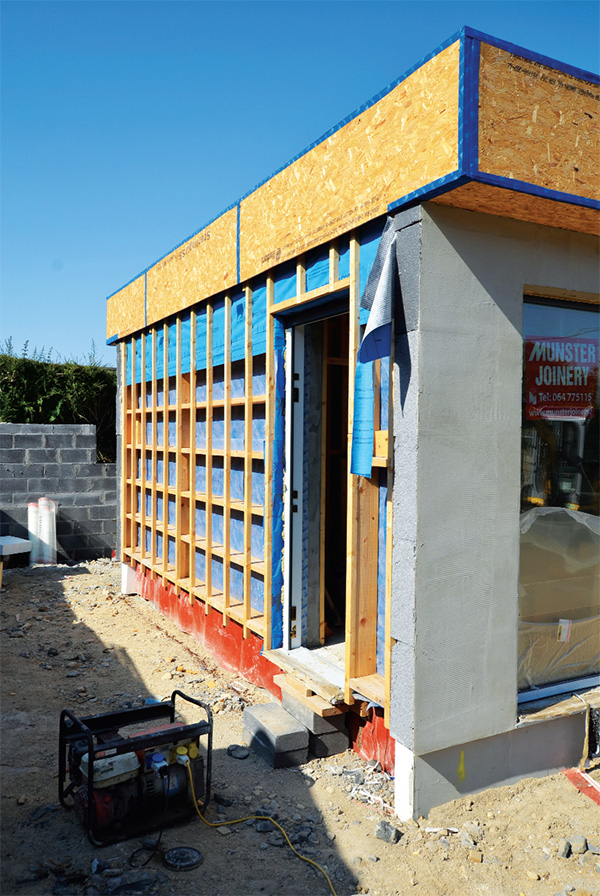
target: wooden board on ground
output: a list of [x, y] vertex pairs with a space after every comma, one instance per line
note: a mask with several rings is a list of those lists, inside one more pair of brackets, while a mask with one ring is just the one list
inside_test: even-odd
[[[310, 664], [310, 651], [299, 648], [292, 653], [281, 648], [264, 652], [264, 656], [272, 662], [307, 686], [310, 690], [331, 705], [339, 704], [344, 702], [344, 688], [332, 682], [317, 671], [319, 667], [317, 663]], [[304, 650], [304, 654], [300, 653]]]

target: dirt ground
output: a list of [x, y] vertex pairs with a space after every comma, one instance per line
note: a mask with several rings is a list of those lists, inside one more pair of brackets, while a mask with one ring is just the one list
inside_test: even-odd
[[[252, 753], [243, 760], [227, 754], [227, 747], [242, 743], [243, 707], [272, 700], [271, 696], [218, 666], [206, 651], [140, 598], [120, 596], [120, 567], [108, 560], [78, 566], [6, 570], [0, 595], [2, 684], [1, 699], [1, 896], [150, 893], [156, 896], [252, 896], [257, 893], [284, 896], [368, 893], [372, 896], [468, 896], [475, 893], [490, 896], [600, 895], [600, 809], [560, 774], [483, 792], [439, 807], [418, 823], [397, 824], [385, 807], [392, 801], [393, 784], [380, 770], [349, 751], [331, 758], [312, 760], [298, 770], [274, 770]], [[135, 839], [99, 849], [90, 844], [74, 813], [60, 807], [57, 792], [59, 715], [65, 707], [81, 717], [143, 704], [148, 698], [167, 698], [175, 687], [212, 705], [214, 713], [213, 788], [216, 795], [206, 814], [211, 823], [232, 820], [257, 812], [277, 818], [301, 853], [328, 871], [332, 887], [315, 867], [296, 858], [278, 832], [263, 831], [252, 820], [215, 828], [206, 827], [199, 818], [164, 831], [160, 851], [142, 868], [127, 863], [140, 841]], [[184, 846], [198, 848], [204, 861], [192, 871], [172, 871], [162, 863], [162, 850]], [[375, 836], [382, 818], [392, 822], [402, 835], [391, 844]], [[562, 858], [566, 839], [577, 849], [577, 837], [587, 837], [587, 851]], [[198, 719], [186, 711], [186, 722]], [[600, 782], [598, 768], [590, 774]]]

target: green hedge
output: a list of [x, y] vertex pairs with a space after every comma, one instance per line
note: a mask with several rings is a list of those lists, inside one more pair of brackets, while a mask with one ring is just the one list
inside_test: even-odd
[[96, 364], [85, 365], [74, 362], [53, 363], [25, 356], [20, 357], [10, 354], [0, 354], [0, 422], [48, 424], [95, 424], [97, 432], [97, 455], [100, 462], [114, 462], [116, 458], [116, 370]]

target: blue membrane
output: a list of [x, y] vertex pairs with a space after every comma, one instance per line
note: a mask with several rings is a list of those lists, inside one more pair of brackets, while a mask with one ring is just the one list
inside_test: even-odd
[[174, 565], [176, 561], [176, 543], [174, 537], [168, 537], [167, 552], [167, 560], [169, 564]]
[[262, 354], [266, 352], [266, 283], [262, 277], [254, 287], [252, 301], [252, 354]]
[[217, 366], [224, 363], [225, 355], [225, 309], [224, 300], [221, 298], [214, 301], [213, 306], [212, 331], [212, 351], [213, 355], [212, 360], [213, 366]]
[[158, 532], [156, 534], [156, 555], [158, 558], [162, 558], [163, 550], [163, 537], [162, 533]]
[[168, 525], [175, 526], [176, 520], [176, 501], [175, 497], [170, 495], [168, 498]]
[[195, 535], [197, 539], [206, 539], [206, 515], [205, 504], [202, 502], [196, 502], [195, 511]]
[[295, 261], [290, 261], [279, 266], [273, 271], [274, 285], [274, 303], [276, 304], [282, 301], [295, 297], [297, 292], [296, 265]]
[[206, 465], [204, 459], [196, 461], [195, 474], [195, 482], [196, 494], [206, 494]]
[[204, 583], [206, 579], [206, 557], [205, 552], [199, 549], [195, 549], [195, 575], [197, 583]]
[[307, 253], [305, 269], [306, 271], [306, 292], [329, 285], [329, 246], [325, 245]]
[[231, 304], [231, 361], [233, 362], [242, 360], [245, 356], [245, 336], [246, 314], [246, 304], [244, 291], [240, 291], [235, 293], [232, 297]]

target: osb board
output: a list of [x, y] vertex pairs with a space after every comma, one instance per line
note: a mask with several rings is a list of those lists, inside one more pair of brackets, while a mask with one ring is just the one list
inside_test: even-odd
[[116, 335], [123, 337], [145, 326], [144, 276], [143, 274], [107, 300], [107, 340]]
[[432, 199], [433, 203], [461, 208], [574, 231], [595, 235], [600, 232], [600, 211], [480, 183], [471, 182]]
[[482, 42], [480, 61], [479, 171], [520, 180], [535, 185], [588, 198], [600, 198], [600, 130], [599, 126], [600, 88], [596, 85], [541, 64], [520, 57]]
[[386, 211], [389, 203], [416, 190], [458, 169], [459, 44], [458, 40], [420, 67], [375, 104], [361, 113], [257, 189], [241, 203], [240, 263], [242, 280], [327, 241]]
[[147, 314], [148, 324], [161, 320], [235, 284], [237, 273], [236, 247], [237, 243], [237, 209], [233, 208], [218, 218], [206, 228], [184, 243], [147, 271]]

